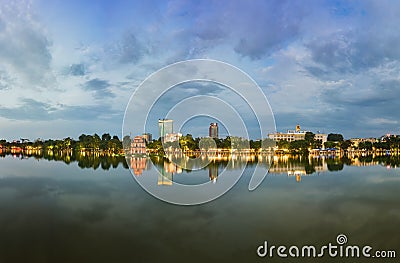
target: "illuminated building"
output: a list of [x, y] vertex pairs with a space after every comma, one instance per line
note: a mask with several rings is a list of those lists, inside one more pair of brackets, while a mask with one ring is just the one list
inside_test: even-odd
[[351, 141], [351, 142], [354, 147], [358, 147], [360, 143], [364, 143], [367, 142], [373, 143], [372, 144], [377, 142], [378, 140], [375, 138], [353, 138], [349, 140]]
[[164, 136], [163, 142], [172, 142], [179, 141], [179, 140], [182, 136], [182, 134], [180, 133], [169, 133]]
[[209, 137], [214, 138], [218, 138], [218, 123], [210, 123], [209, 130]]
[[[305, 136], [308, 131], [302, 131], [300, 127], [300, 125], [297, 125], [295, 130], [289, 130], [285, 133], [279, 133], [268, 134], [268, 138], [277, 141], [285, 140], [289, 142], [301, 140], [305, 140]], [[322, 146], [327, 140], [327, 134], [317, 133], [314, 138], [315, 140], [319, 140], [322, 142]]]
[[172, 134], [173, 132], [173, 120], [169, 119], [160, 119], [158, 120], [159, 132], [159, 137], [160, 137], [162, 141], [167, 134]]
[[131, 155], [145, 155], [146, 153], [146, 148], [145, 139], [142, 137], [144, 136], [136, 136], [131, 143], [131, 147], [130, 151]]

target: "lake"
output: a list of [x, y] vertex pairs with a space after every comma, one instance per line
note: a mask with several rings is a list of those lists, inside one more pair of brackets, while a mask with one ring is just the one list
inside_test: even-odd
[[[260, 186], [254, 191], [248, 191], [248, 183], [257, 158], [231, 168], [226, 160], [218, 160], [205, 168], [189, 173], [161, 159], [154, 160], [138, 158], [129, 162], [135, 173], [131, 174], [123, 157], [106, 158], [92, 157], [64, 159], [3, 155], [0, 160], [0, 262], [287, 262], [276, 255], [262, 258], [257, 255], [257, 248], [266, 241], [271, 245], [297, 246], [312, 245], [319, 247], [329, 243], [337, 244], [337, 235], [344, 234], [347, 238], [346, 244], [364, 246], [369, 245], [375, 250], [395, 250], [400, 258], [400, 173], [398, 157], [385, 156], [381, 157], [368, 156], [357, 158], [340, 158], [274, 157], [270, 172]], [[206, 204], [191, 206], [179, 206], [160, 201], [142, 189], [134, 178], [159, 178], [159, 170], [166, 176], [153, 183], [159, 187], [169, 187], [177, 183], [197, 184], [212, 181], [217, 185], [225, 169], [234, 174], [236, 167], [245, 168], [245, 172], [236, 185], [223, 196]], [[320, 262], [359, 262], [365, 259], [335, 258], [325, 256]], [[319, 259], [300, 258], [289, 262], [315, 261]], [[395, 259], [380, 259], [379, 262], [396, 262]], [[365, 262], [374, 262], [372, 258]]]

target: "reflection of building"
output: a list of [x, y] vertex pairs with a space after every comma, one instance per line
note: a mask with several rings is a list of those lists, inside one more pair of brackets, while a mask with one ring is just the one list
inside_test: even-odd
[[218, 123], [210, 123], [209, 132], [209, 137], [214, 138], [218, 138]]
[[173, 120], [167, 119], [159, 119], [158, 121], [159, 131], [159, 135], [162, 140], [168, 134], [172, 134], [173, 132]]
[[145, 138], [144, 140], [143, 136], [136, 136], [131, 143], [131, 154], [134, 155], [145, 155], [146, 153], [146, 149]]
[[158, 178], [158, 185], [172, 185], [173, 181], [173, 175], [182, 173], [182, 168], [178, 166], [174, 163], [172, 162], [168, 162], [164, 161], [159, 173]]
[[[307, 131], [303, 131], [300, 129], [300, 125], [297, 125], [295, 130], [289, 130], [285, 133], [279, 133], [268, 134], [268, 138], [277, 141], [285, 140], [289, 142], [294, 141], [300, 140], [304, 140]], [[314, 139], [317, 140], [321, 140], [323, 145], [327, 140], [327, 134], [316, 133]]]
[[214, 184], [217, 180], [219, 171], [218, 173], [218, 165], [214, 163], [210, 163], [208, 167], [209, 171], [209, 175], [210, 181], [212, 181]]
[[175, 171], [176, 166], [172, 163], [163, 162], [165, 163], [164, 164], [160, 171], [162, 173], [159, 173], [158, 178], [158, 185], [172, 185], [173, 179], [173, 174]]
[[329, 170], [329, 166], [325, 159], [310, 159], [301, 161], [301, 159], [297, 160], [292, 160], [287, 158], [287, 156], [277, 157], [279, 156], [274, 156], [273, 165], [269, 169], [268, 173], [273, 175], [274, 174], [286, 174], [290, 177], [294, 176], [297, 182], [300, 182], [302, 176], [308, 176], [316, 173], [325, 172]]
[[148, 159], [143, 157], [139, 158], [136, 158], [132, 157], [130, 161], [130, 166], [136, 176], [138, 176], [142, 174], [143, 170], [147, 169], [146, 168], [147, 160]]
[[148, 143], [152, 141], [152, 134], [150, 133], [143, 133], [142, 136], [145, 140], [147, 144]]

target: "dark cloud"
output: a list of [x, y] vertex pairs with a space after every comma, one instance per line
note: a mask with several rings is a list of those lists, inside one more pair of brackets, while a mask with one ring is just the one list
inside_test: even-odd
[[122, 40], [113, 45], [110, 49], [122, 63], [137, 63], [145, 56], [149, 55], [158, 56], [167, 56], [167, 64], [185, 59], [197, 58], [207, 56], [207, 52], [221, 45], [241, 55], [255, 60], [287, 46], [291, 42], [297, 39], [301, 32], [303, 19], [308, 15], [308, 9], [302, 2], [292, 1], [244, 1], [220, 1], [192, 3], [183, 3], [172, 0], [168, 5], [168, 9], [166, 13], [160, 20], [140, 29], [131, 30], [123, 36]]
[[12, 79], [9, 75], [7, 71], [1, 70], [0, 71], [0, 90], [6, 90], [11, 88], [11, 85], [13, 81]]
[[29, 10], [25, 10], [16, 3], [2, 6], [2, 13], [0, 13], [0, 58], [2, 65], [6, 65], [7, 70], [13, 72], [26, 83], [35, 83], [36, 85], [42, 83], [49, 71], [52, 57], [50, 51], [51, 43], [41, 28], [39, 24], [29, 19], [31, 15]]
[[4, 118], [15, 120], [42, 120], [40, 121], [47, 120], [47, 121], [54, 120], [90, 120], [114, 118], [119, 114], [122, 115], [122, 112], [117, 112], [107, 105], [89, 106], [73, 106], [61, 105], [53, 106], [49, 104], [31, 99], [22, 99], [20, 105], [12, 108], [0, 107], [0, 115]]
[[115, 97], [115, 96], [110, 90], [111, 85], [110, 85], [108, 81], [96, 78], [86, 82], [83, 86], [83, 89], [87, 91], [92, 91], [96, 99], [103, 99]]
[[[341, 38], [339, 36], [329, 38], [325, 39], [319, 39], [310, 43], [306, 45], [311, 51], [311, 55], [313, 60], [319, 64], [323, 65], [331, 71], [331, 70], [342, 72], [352, 69], [352, 49], [350, 46], [350, 40]], [[311, 73], [315, 73], [318, 75], [322, 73], [323, 74], [325, 70], [323, 69], [319, 69], [316, 67], [311, 67]]]
[[0, 107], [0, 112], [1, 116], [7, 118], [17, 120], [45, 120], [49, 118], [48, 112], [52, 109], [50, 105], [31, 99], [22, 99], [22, 103], [20, 107], [10, 108]]
[[[355, 137], [359, 136], [364, 137], [378, 137], [384, 134], [398, 132], [400, 128], [400, 112], [397, 110], [399, 105], [393, 94], [400, 92], [399, 86], [389, 91], [388, 88], [381, 87], [381, 92], [355, 95], [357, 92], [351, 93], [343, 89], [337, 88], [323, 91], [321, 95], [321, 99], [324, 103], [318, 108], [312, 111], [302, 112], [292, 112], [284, 113], [277, 111], [274, 115], [276, 122], [277, 130], [283, 132], [289, 129], [293, 129], [298, 122], [305, 130], [309, 130], [315, 133], [319, 131], [323, 133], [341, 133], [347, 138]], [[384, 86], [390, 84], [380, 84]], [[391, 83], [390, 86], [397, 84]]]
[[376, 67], [389, 61], [397, 61], [400, 57], [400, 51], [392, 47], [400, 45], [400, 35], [396, 36], [392, 36], [388, 38], [379, 36], [379, 32], [371, 32], [365, 36], [351, 32], [345, 35], [339, 34], [333, 34], [326, 38], [318, 38], [304, 45], [310, 50], [313, 61], [320, 67], [308, 67], [310, 73], [318, 77], [326, 75], [325, 73], [329, 70], [329, 74], [333, 74], [338, 73], [342, 74], [347, 73], [358, 73], [367, 69]]
[[[306, 97], [304, 101], [300, 100], [297, 109], [290, 104], [291, 112], [283, 113], [279, 111], [288, 111], [288, 109], [273, 108], [275, 112], [275, 118], [278, 130], [284, 131], [291, 128], [297, 123], [314, 132], [319, 131], [328, 133], [333, 132], [343, 133], [347, 138], [360, 136], [368, 137], [375, 136], [377, 137], [387, 133], [399, 133], [400, 127], [400, 115], [398, 110], [399, 104], [396, 98], [400, 91], [400, 84], [398, 80], [389, 79], [392, 70], [394, 73], [397, 68], [396, 63], [387, 70], [374, 68], [367, 70], [359, 70], [353, 72], [353, 67], [348, 68], [322, 67], [311, 67], [307, 68], [306, 76], [311, 72], [311, 78], [317, 81], [315, 93], [317, 94], [314, 101]], [[340, 73], [339, 70], [349, 71]], [[298, 87], [302, 90], [306, 87]], [[288, 98], [294, 98], [290, 94]]]
[[128, 32], [123, 36], [122, 40], [115, 45], [112, 49], [112, 51], [118, 59], [120, 63], [130, 63], [135, 64], [146, 54], [148, 54], [148, 51], [144, 45], [139, 41], [134, 32]]
[[79, 64], [72, 64], [69, 69], [69, 74], [73, 75], [74, 76], [84, 76], [86, 74], [85, 65], [81, 63]]
[[0, 32], [4, 30], [5, 30], [6, 26], [5, 22], [1, 19], [1, 16], [0, 18]]
[[[400, 50], [394, 47], [400, 46], [400, 32], [397, 30], [398, 26], [398, 17], [394, 14], [400, 11], [400, 4], [384, 2], [381, 4], [364, 2], [343, 9], [342, 5], [335, 6], [343, 18], [339, 19], [332, 32], [325, 34], [315, 34], [312, 39], [304, 40], [305, 46], [310, 51], [313, 61], [317, 63], [323, 71], [328, 70], [331, 72], [346, 73], [358, 73], [371, 68], [377, 67], [389, 61], [396, 61], [400, 59]], [[314, 67], [310, 67], [310, 73], [320, 77], [320, 72]], [[349, 18], [349, 12], [353, 15]], [[346, 23], [342, 25], [339, 22]]]
[[249, 4], [247, 1], [240, 4], [235, 4], [231, 6], [229, 19], [235, 25], [232, 28], [232, 33], [236, 39], [235, 51], [243, 56], [247, 56], [253, 59], [259, 59], [263, 56], [283, 47], [291, 41], [296, 39], [300, 31], [301, 22], [305, 15], [306, 11], [303, 4], [300, 4], [294, 1], [259, 1]]

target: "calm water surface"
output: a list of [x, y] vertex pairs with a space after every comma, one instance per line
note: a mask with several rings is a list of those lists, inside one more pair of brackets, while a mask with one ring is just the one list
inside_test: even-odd
[[[350, 160], [332, 160], [288, 158], [276, 158], [267, 178], [254, 192], [248, 192], [247, 187], [254, 164], [248, 164], [244, 175], [231, 191], [214, 201], [206, 204], [188, 207], [173, 205], [160, 201], [143, 190], [132, 177], [154, 174], [160, 169], [167, 176], [172, 176], [174, 181], [199, 183], [214, 179], [218, 185], [218, 177], [224, 169], [236, 170], [222, 161], [200, 171], [188, 173], [160, 160], [155, 168], [148, 159], [136, 159], [130, 163], [135, 169], [136, 175], [132, 175], [123, 161], [94, 158], [69, 163], [32, 157], [24, 159], [6, 155], [0, 159], [0, 262], [289, 262], [279, 258], [258, 258], [256, 248], [266, 240], [272, 245], [314, 245], [318, 247], [330, 243], [336, 243], [336, 236], [341, 233], [347, 236], [348, 244], [369, 245], [376, 249], [397, 251], [397, 260], [381, 259], [377, 261], [371, 259], [364, 262], [400, 262], [400, 172], [397, 159], [376, 159], [368, 157]], [[318, 262], [360, 262], [360, 259], [324, 258]], [[304, 258], [296, 261], [290, 258], [289, 263], [308, 261]]]

